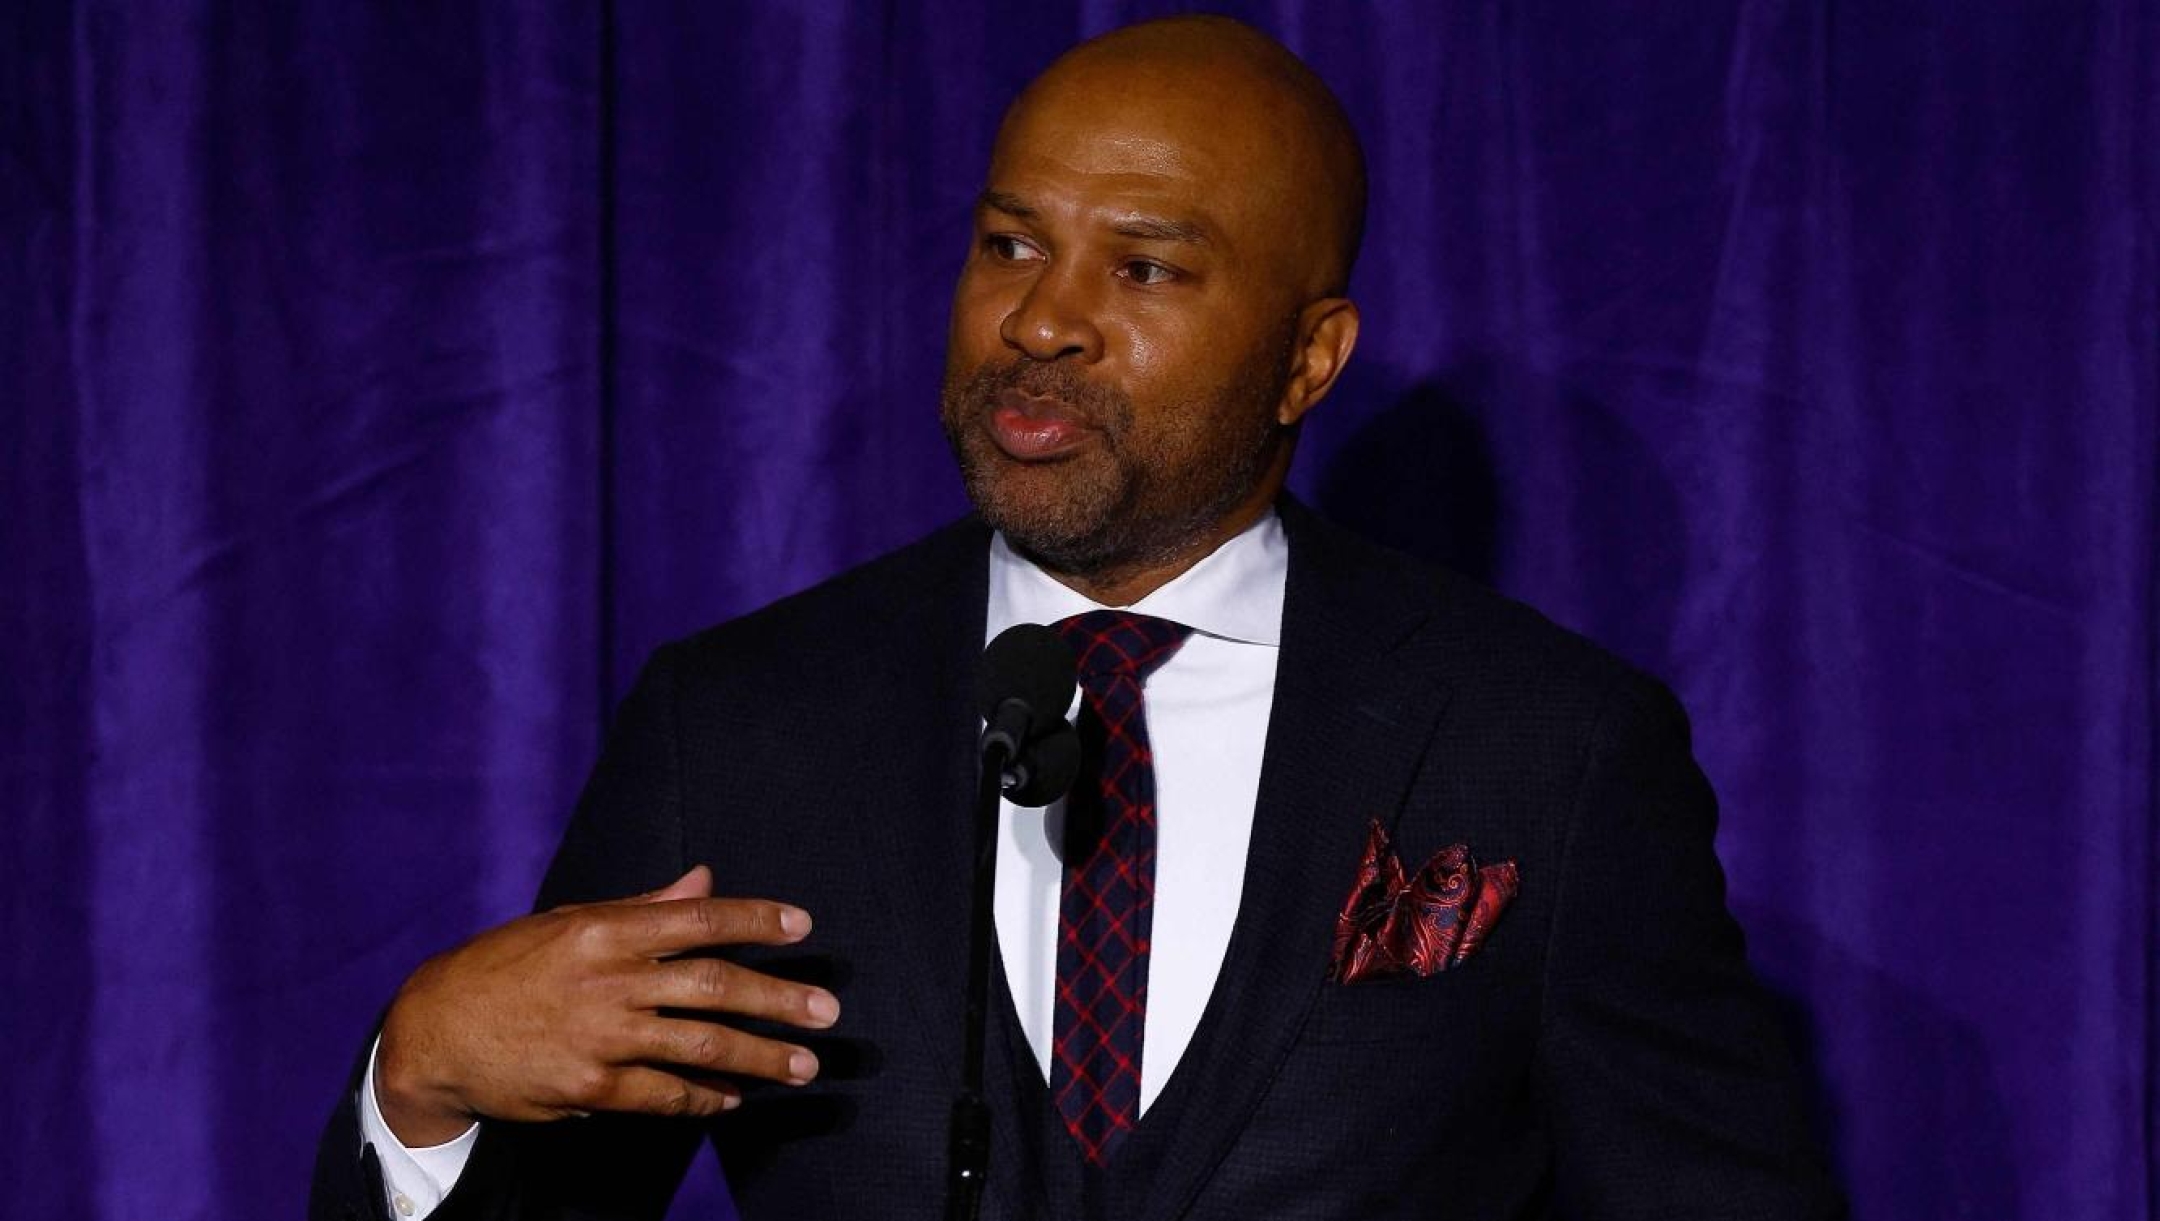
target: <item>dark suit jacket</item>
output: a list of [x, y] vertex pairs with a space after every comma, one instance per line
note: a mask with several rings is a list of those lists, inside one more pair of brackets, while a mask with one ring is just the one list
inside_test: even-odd
[[[1665, 689], [1520, 605], [1338, 531], [1286, 499], [1290, 565], [1277, 684], [1241, 907], [1214, 992], [1183, 1061], [1105, 1173], [1082, 1173], [1001, 985], [989, 1040], [989, 1094], [998, 1118], [985, 1216], [1005, 1218], [1818, 1218], [1842, 1211], [1803, 1134], [1790, 1062], [1747, 968], [1713, 851], [1714, 800], [1691, 758], [1684, 715]], [[967, 812], [973, 780], [971, 680], [983, 638], [988, 533], [970, 520], [776, 605], [658, 651], [630, 695], [542, 889], [541, 905], [627, 895], [667, 883], [696, 861], [713, 866], [718, 893], [785, 898], [812, 911], [817, 929], [805, 946], [738, 957], [835, 984], [845, 1011], [812, 1087], [762, 1090], [710, 1127], [608, 1116], [536, 1128], [489, 1124], [440, 1218], [657, 1218], [697, 1143], [710, 1137], [747, 1219], [941, 1216], [948, 1108], [959, 1078], [968, 901]], [[1328, 984], [1331, 934], [1375, 816], [1388, 826], [1408, 868], [1460, 841], [1482, 861], [1516, 860], [1522, 889], [1479, 953], [1433, 977]], [[349, 1097], [334, 1118], [317, 1165], [315, 1216], [382, 1215]]]

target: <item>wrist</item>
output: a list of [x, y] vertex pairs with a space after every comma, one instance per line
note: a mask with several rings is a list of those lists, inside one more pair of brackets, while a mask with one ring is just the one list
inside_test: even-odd
[[461, 1107], [448, 1091], [428, 1081], [408, 1053], [392, 1022], [386, 1021], [376, 1052], [371, 1088], [381, 1119], [398, 1141], [410, 1149], [434, 1147], [453, 1140], [465, 1133], [480, 1118]]

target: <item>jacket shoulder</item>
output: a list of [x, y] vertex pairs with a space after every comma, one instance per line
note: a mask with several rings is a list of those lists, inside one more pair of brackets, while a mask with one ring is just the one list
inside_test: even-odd
[[1361, 600], [1397, 603], [1409, 628], [1392, 656], [1395, 661], [1470, 696], [1542, 710], [1545, 717], [1594, 717], [1613, 704], [1678, 707], [1663, 682], [1575, 630], [1559, 625], [1538, 609], [1451, 570], [1371, 541], [1301, 509], [1284, 514], [1294, 521], [1294, 537], [1325, 571], [1324, 580], [1360, 592]]
[[988, 528], [972, 515], [949, 524], [915, 542], [856, 565], [813, 586], [661, 646], [650, 665], [668, 667], [681, 681], [767, 679], [845, 673], [869, 656], [889, 656], [969, 610], [979, 616], [987, 579]]

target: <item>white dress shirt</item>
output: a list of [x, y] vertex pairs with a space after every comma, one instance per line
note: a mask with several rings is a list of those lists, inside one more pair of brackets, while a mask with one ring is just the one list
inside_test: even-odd
[[[1158, 827], [1147, 1005], [1143, 1023], [1140, 1106], [1143, 1113], [1157, 1096], [1191, 1039], [1219, 972], [1239, 904], [1279, 649], [1287, 554], [1280, 521], [1270, 515], [1128, 609], [1185, 624], [1194, 632], [1144, 683], [1144, 711], [1155, 764]], [[998, 944], [1022, 1028], [1047, 1079], [1051, 1055], [1059, 915], [1064, 870], [1061, 853], [1064, 802], [1041, 810], [1004, 805], [998, 848], [995, 911]], [[1102, 608], [1015, 555], [999, 536], [992, 544], [986, 631], [990, 637], [1017, 623], [1046, 623]]]
[[360, 1093], [359, 1116], [363, 1140], [374, 1147], [382, 1169], [387, 1203], [394, 1218], [423, 1218], [433, 1211], [452, 1187], [469, 1158], [480, 1131], [477, 1122], [449, 1143], [410, 1149], [395, 1137], [381, 1114], [375, 1088], [375, 1061], [380, 1039], [370, 1054], [365, 1087]]
[[[1215, 984], [1239, 906], [1279, 652], [1288, 552], [1281, 521], [1272, 513], [1128, 609], [1185, 624], [1193, 633], [1144, 683], [1145, 716], [1155, 760], [1158, 822], [1155, 894], [1143, 1038], [1140, 1108], [1146, 1111], [1184, 1054]], [[994, 900], [997, 941], [1021, 1025], [1046, 1080], [1051, 1051], [1061, 882], [1063, 801], [1046, 808], [1003, 807]], [[378, 1151], [393, 1217], [424, 1219], [453, 1187], [470, 1154], [479, 1126], [442, 1145], [411, 1150], [399, 1142], [380, 1115], [372, 1054], [359, 1108], [362, 1137]], [[991, 543], [985, 641], [1017, 623], [1047, 623], [1102, 608], [1021, 558], [997, 535]]]

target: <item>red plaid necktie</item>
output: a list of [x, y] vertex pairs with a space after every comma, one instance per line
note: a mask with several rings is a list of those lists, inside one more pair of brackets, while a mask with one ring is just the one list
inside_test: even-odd
[[1085, 772], [1067, 800], [1064, 881], [1061, 904], [1050, 1087], [1064, 1121], [1090, 1165], [1101, 1166], [1138, 1119], [1156, 847], [1155, 783], [1141, 690], [1147, 674], [1175, 651], [1191, 630], [1176, 623], [1121, 611], [1095, 611], [1062, 621], [1057, 628], [1079, 658], [1078, 677], [1086, 699], [1080, 726], [1101, 766], [1093, 784]]

